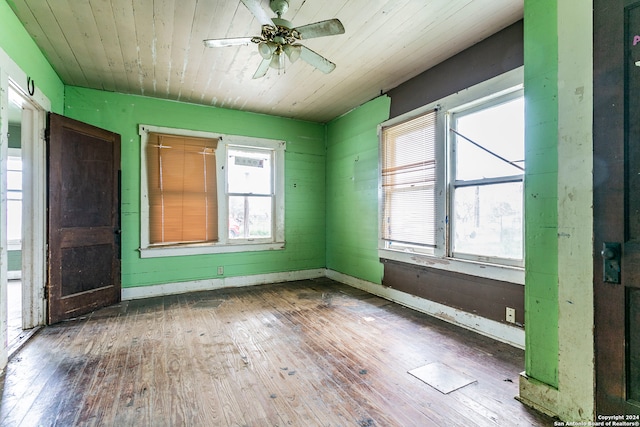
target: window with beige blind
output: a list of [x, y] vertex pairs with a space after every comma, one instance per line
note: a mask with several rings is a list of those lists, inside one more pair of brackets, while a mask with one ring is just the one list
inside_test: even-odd
[[148, 257], [284, 249], [284, 152], [287, 145], [282, 141], [140, 125], [141, 147], [141, 257]]
[[379, 257], [519, 283], [524, 282], [523, 265], [524, 105], [522, 85], [522, 69], [517, 69], [439, 100], [414, 111], [387, 121], [380, 126], [380, 156]]
[[153, 245], [213, 242], [218, 241], [218, 217], [216, 167], [215, 151], [218, 143], [218, 139], [187, 137], [150, 132], [146, 148], [149, 210], [149, 243]]

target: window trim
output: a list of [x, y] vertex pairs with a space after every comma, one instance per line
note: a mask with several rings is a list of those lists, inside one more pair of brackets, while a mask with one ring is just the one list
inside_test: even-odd
[[[436, 157], [439, 161], [436, 170], [437, 177], [436, 186], [437, 194], [444, 194], [439, 203], [444, 203], [444, 208], [439, 208], [436, 215], [436, 247], [430, 254], [409, 249], [401, 251], [386, 248], [382, 236], [380, 223], [378, 227], [378, 254], [380, 258], [429, 267], [518, 284], [524, 285], [524, 267], [518, 266], [500, 265], [482, 261], [454, 258], [449, 255], [446, 236], [448, 227], [447, 220], [450, 214], [448, 187], [447, 165], [449, 161], [448, 144], [446, 140], [448, 122], [446, 114], [462, 107], [466, 110], [476, 105], [481, 105], [487, 101], [522, 89], [524, 80], [524, 67], [519, 67], [505, 73], [381, 123], [378, 127], [378, 136], [381, 137], [382, 128], [409, 120], [434, 109], [437, 110], [436, 147]], [[378, 223], [381, 219], [382, 199], [383, 194], [379, 172], [378, 192], [379, 196]], [[379, 171], [382, 169], [382, 160], [379, 155]]]
[[[286, 145], [285, 141], [225, 134], [211, 132], [172, 128], [140, 124], [138, 131], [140, 138], [140, 245], [139, 250], [141, 258], [148, 258], [205, 254], [232, 253], [277, 250], [285, 249], [285, 198], [284, 167]], [[219, 241], [211, 243], [197, 243], [170, 245], [150, 245], [149, 240], [149, 214], [146, 145], [149, 132], [182, 136], [206, 138], [215, 138], [219, 139], [216, 151], [217, 190], [218, 206], [219, 212], [227, 212], [226, 191], [226, 184], [227, 180], [225, 168], [227, 147], [232, 146], [261, 148], [274, 150], [274, 202], [273, 237], [269, 239], [261, 239], [257, 241], [229, 239], [228, 234], [228, 215], [218, 213]]]

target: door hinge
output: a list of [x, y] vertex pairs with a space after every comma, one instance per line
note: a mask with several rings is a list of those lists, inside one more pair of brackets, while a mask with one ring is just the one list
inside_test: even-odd
[[44, 299], [47, 300], [49, 299], [49, 286], [47, 285], [45, 285], [43, 295], [44, 293]]

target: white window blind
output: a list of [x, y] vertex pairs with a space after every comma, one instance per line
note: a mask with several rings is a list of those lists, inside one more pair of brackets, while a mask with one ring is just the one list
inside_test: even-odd
[[383, 192], [382, 227], [382, 239], [391, 243], [435, 247], [436, 201], [435, 187], [436, 183], [436, 110], [432, 110], [416, 118], [383, 128], [382, 133], [382, 188]]

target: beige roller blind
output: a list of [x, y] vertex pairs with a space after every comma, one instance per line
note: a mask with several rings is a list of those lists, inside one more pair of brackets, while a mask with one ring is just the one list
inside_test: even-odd
[[148, 179], [150, 244], [209, 242], [218, 241], [218, 227], [216, 169], [215, 151], [218, 140], [150, 133], [146, 149]]
[[382, 129], [382, 187], [383, 191], [382, 236], [383, 240], [435, 247], [436, 167], [435, 149], [436, 139], [436, 111], [434, 110], [416, 118], [397, 124]]

